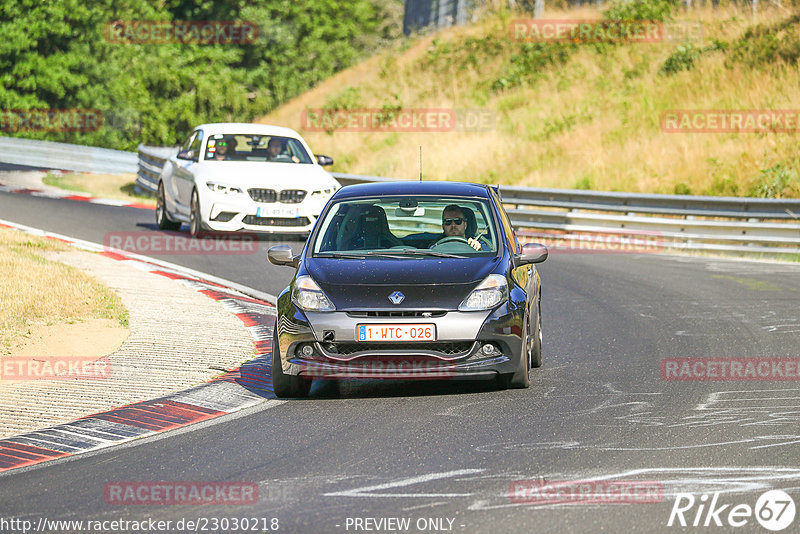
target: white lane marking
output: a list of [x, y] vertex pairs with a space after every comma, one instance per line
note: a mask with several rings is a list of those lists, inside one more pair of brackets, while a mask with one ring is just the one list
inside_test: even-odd
[[433, 507], [438, 506], [443, 504], [447, 504], [447, 501], [437, 501], [437, 502], [419, 505], [403, 508], [402, 507], [402, 511], [410, 511], [425, 508]]
[[407, 493], [403, 494], [393, 493], [373, 493], [378, 491], [407, 486], [464, 475], [484, 472], [484, 469], [463, 469], [444, 472], [431, 473], [414, 477], [400, 479], [392, 482], [376, 485], [366, 486], [343, 491], [325, 493], [324, 496], [363, 497], [426, 497], [430, 498], [445, 497], [467, 497], [473, 495], [470, 493]]

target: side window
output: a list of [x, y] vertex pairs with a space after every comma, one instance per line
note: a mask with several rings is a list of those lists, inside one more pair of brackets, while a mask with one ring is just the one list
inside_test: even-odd
[[491, 193], [500, 214], [500, 218], [501, 222], [509, 249], [515, 254], [519, 254], [519, 244], [508, 216], [503, 207], [502, 203], [493, 190]]
[[202, 144], [203, 136], [203, 130], [199, 130], [195, 133], [197, 134], [192, 141], [189, 147], [195, 155], [195, 159], [197, 159], [200, 153], [200, 149]]
[[185, 140], [181, 145], [180, 147], [180, 151], [188, 150], [191, 146], [192, 142], [193, 141], [195, 137], [197, 132], [192, 132]]

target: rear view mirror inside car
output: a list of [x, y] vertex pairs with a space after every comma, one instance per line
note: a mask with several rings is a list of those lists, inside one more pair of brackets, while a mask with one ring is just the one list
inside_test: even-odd
[[426, 212], [425, 208], [421, 207], [399, 207], [395, 209], [395, 217], [419, 217], [424, 216]]

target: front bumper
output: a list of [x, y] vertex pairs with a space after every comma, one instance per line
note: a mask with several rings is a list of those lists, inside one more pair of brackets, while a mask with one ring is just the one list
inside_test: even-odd
[[[506, 303], [493, 310], [477, 312], [439, 311], [432, 317], [363, 317], [357, 312], [305, 313], [294, 306], [286, 291], [278, 302], [279, 315], [276, 324], [280, 358], [284, 373], [314, 379], [382, 378], [397, 379], [439, 379], [495, 376], [499, 374], [513, 373], [517, 369], [522, 350], [522, 327], [524, 318], [521, 310]], [[364, 342], [355, 339], [358, 324], [382, 325], [424, 323], [434, 323], [437, 332], [436, 341], [420, 342]], [[493, 351], [485, 350], [486, 345], [493, 347]]]
[[239, 194], [233, 198], [229, 195], [208, 194], [205, 204], [201, 204], [202, 214], [204, 222], [212, 231], [231, 232], [244, 230], [254, 232], [285, 233], [294, 233], [309, 234], [313, 227], [327, 199], [310, 197], [299, 203], [257, 203], [245, 194]]

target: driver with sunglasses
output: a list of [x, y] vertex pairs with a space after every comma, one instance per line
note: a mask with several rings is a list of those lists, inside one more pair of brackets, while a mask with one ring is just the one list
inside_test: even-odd
[[449, 237], [459, 237], [464, 238], [471, 247], [477, 251], [481, 250], [482, 246], [480, 242], [472, 236], [466, 237], [467, 221], [464, 211], [458, 205], [452, 204], [445, 207], [442, 213], [442, 224], [444, 235], [442, 239]]

